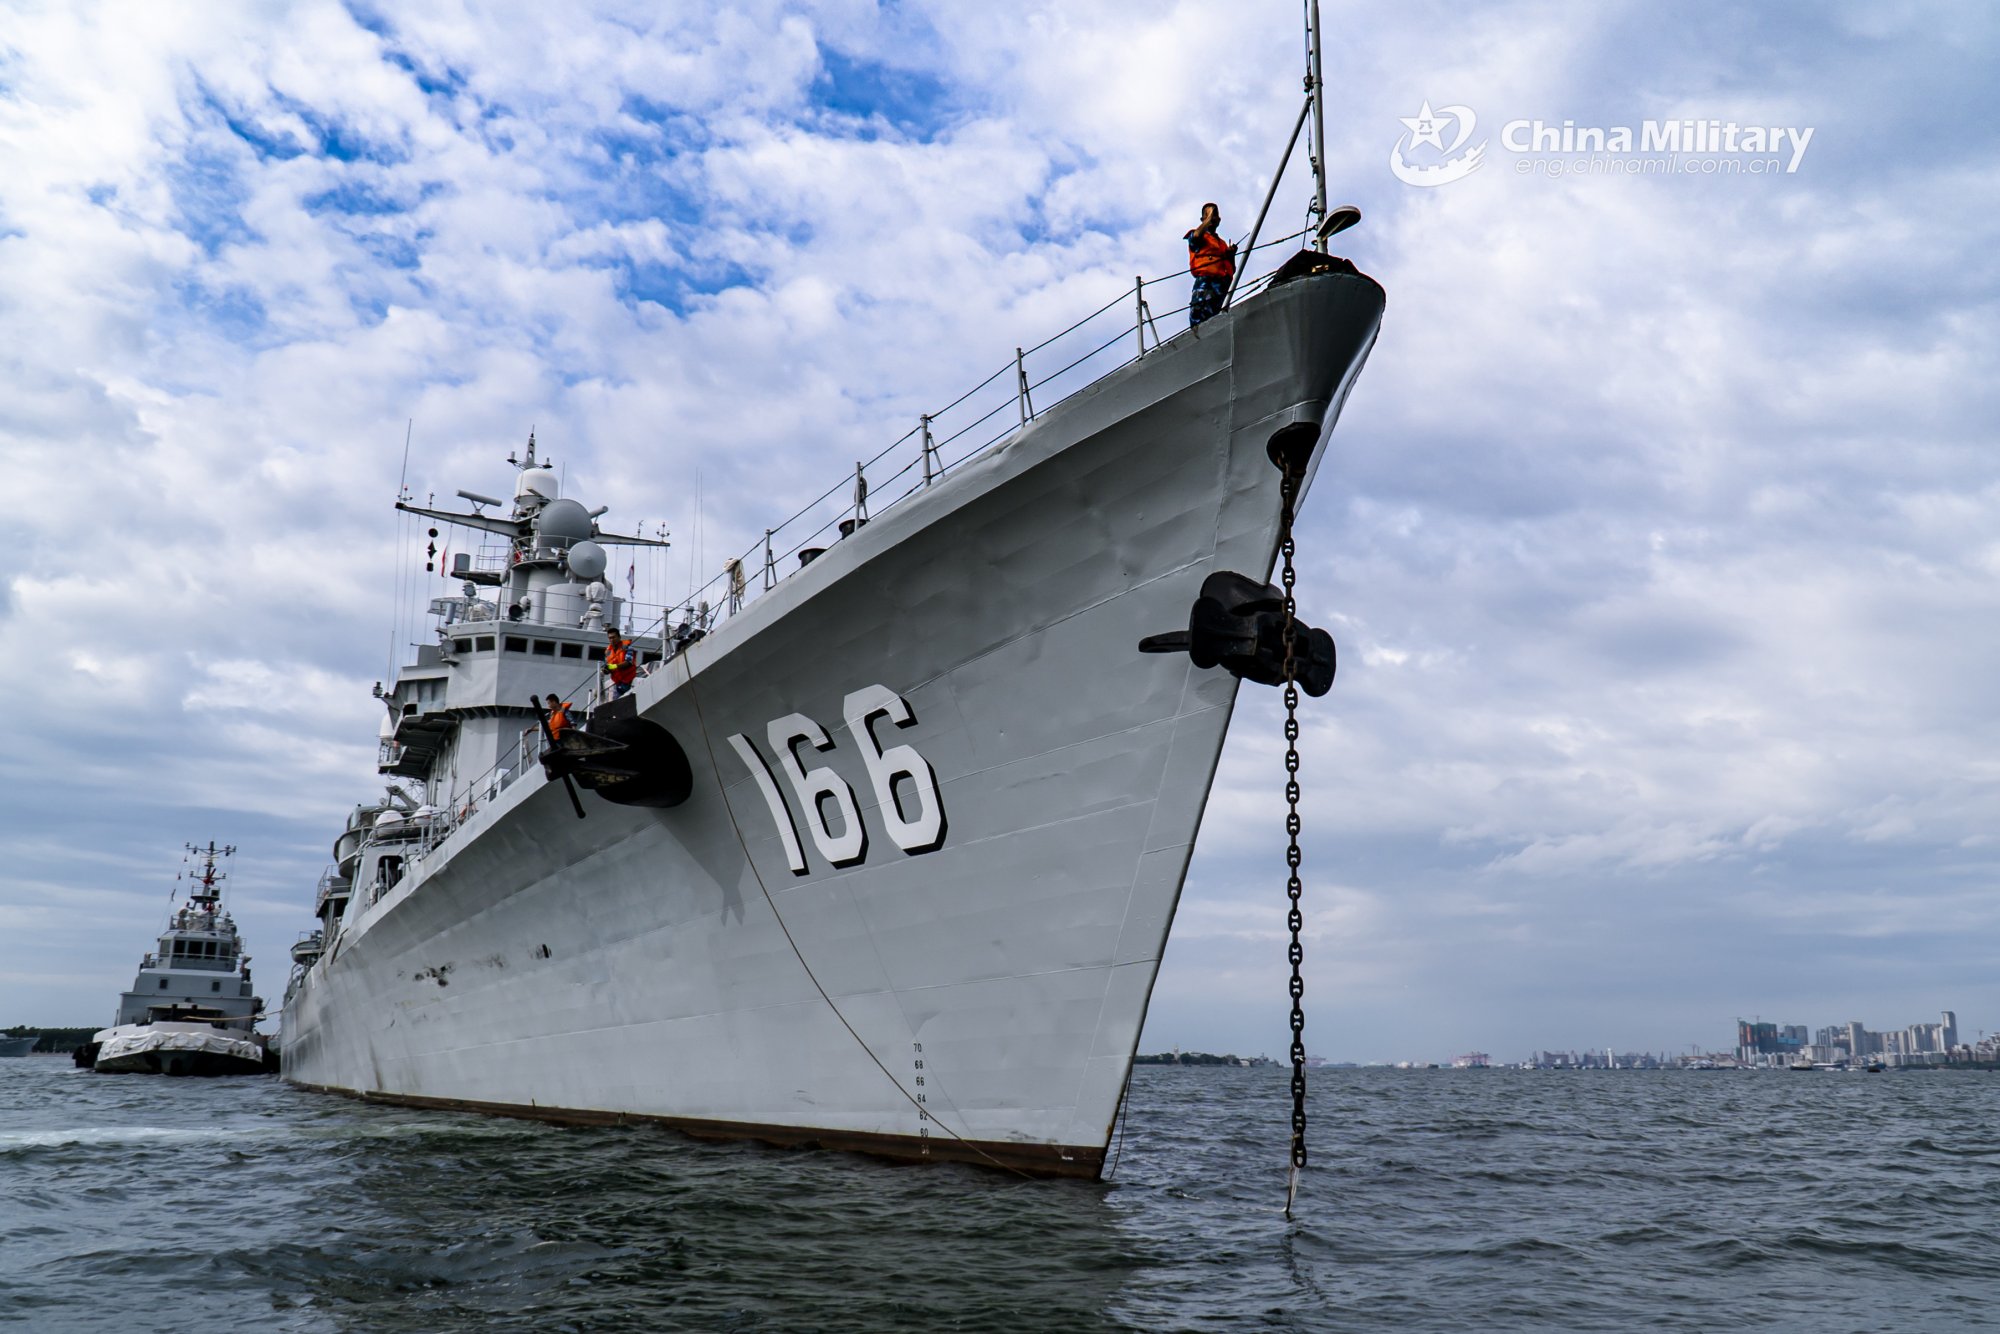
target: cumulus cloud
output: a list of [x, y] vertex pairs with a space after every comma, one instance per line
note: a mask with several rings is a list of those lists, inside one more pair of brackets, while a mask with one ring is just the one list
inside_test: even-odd
[[[5, 1007], [45, 1023], [98, 1013], [132, 962], [132, 905], [158, 900], [181, 840], [215, 833], [245, 845], [244, 916], [265, 959], [297, 928], [342, 808], [373, 791], [374, 682], [415, 630], [389, 610], [424, 588], [387, 504], [404, 472], [417, 495], [486, 483], [531, 427], [622, 526], [671, 523], [681, 544], [643, 577], [681, 592], [1028, 343], [1181, 261], [1177, 237], [1206, 197], [1245, 227], [1298, 105], [1295, 7], [1247, 10], [1220, 44], [1201, 6], [1026, 5], [981, 12], [835, 1], [703, 9], [529, 4], [51, 7], [17, 13], [0, 42], [0, 459], [11, 495], [0, 559], [0, 656], [21, 720], [1, 761], [14, 802], [3, 919], [48, 948], [35, 972], [0, 975]], [[1302, 528], [1304, 605], [1341, 639], [1341, 683], [1307, 714], [1309, 980], [1316, 1051], [1366, 1057], [1722, 1038], [1737, 1008], [1890, 1024], [1944, 1005], [2000, 1012], [1977, 953], [1995, 874], [2000, 477], [1991, 460], [1996, 264], [1985, 238], [2000, 182], [1987, 115], [1940, 137], [1921, 108], [1938, 98], [1988, 108], [1996, 25], [1970, 9], [1914, 20], [1870, 9], [1517, 5], [1330, 15], [1330, 170], [1369, 216], [1350, 249], [1390, 292], [1389, 318]], [[1244, 698], [1148, 1027], [1149, 1042], [1280, 1050], [1284, 1044], [1276, 713], [1264, 694]], [[1817, 126], [1800, 172], [1767, 179], [1517, 175], [1504, 155], [1448, 189], [1411, 190], [1386, 170], [1398, 120], [1425, 99], [1474, 105], [1485, 122], [1715, 117]], [[1290, 177], [1273, 226], [1303, 221], [1303, 176]], [[1841, 959], [1838, 979], [1812, 978], [1797, 958]]]

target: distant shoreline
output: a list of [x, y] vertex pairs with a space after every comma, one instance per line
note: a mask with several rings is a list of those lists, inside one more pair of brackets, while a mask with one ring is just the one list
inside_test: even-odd
[[1278, 1062], [1265, 1056], [1239, 1057], [1233, 1054], [1217, 1054], [1202, 1052], [1175, 1052], [1134, 1055], [1134, 1065], [1191, 1067], [1196, 1066], [1237, 1068], [1276, 1067]]
[[69, 1052], [88, 1042], [93, 1035], [105, 1026], [101, 1024], [89, 1027], [58, 1027], [18, 1026], [0, 1031], [0, 1037], [23, 1037], [34, 1033], [38, 1039], [30, 1054], [60, 1054]]

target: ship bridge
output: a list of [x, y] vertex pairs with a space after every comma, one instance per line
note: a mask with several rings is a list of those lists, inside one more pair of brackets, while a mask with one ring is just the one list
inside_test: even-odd
[[[426, 569], [456, 583], [457, 592], [428, 599], [431, 635], [375, 694], [386, 708], [379, 734], [378, 773], [408, 785], [392, 784], [383, 799], [356, 808], [333, 849], [333, 862], [321, 879], [314, 906], [321, 930], [294, 948], [294, 963], [309, 967], [357, 898], [367, 903], [398, 882], [408, 866], [540, 759], [542, 740], [536, 705], [551, 695], [587, 709], [610, 693], [605, 662], [614, 631], [625, 642], [641, 674], [668, 657], [669, 645], [698, 638], [707, 625], [685, 622], [670, 641], [663, 609], [619, 596], [608, 580], [611, 547], [666, 548], [665, 538], [605, 532], [597, 521], [606, 511], [561, 494], [561, 481], [548, 461], [538, 461], [532, 433], [524, 457], [508, 456], [516, 471], [511, 503], [467, 489], [457, 492], [473, 509], [450, 511], [398, 500], [398, 510], [455, 527], [450, 537], [430, 527]], [[467, 541], [460, 528], [484, 535]]]
[[[510, 508], [500, 514], [501, 500], [467, 490], [457, 493], [474, 505], [469, 513], [397, 502], [400, 510], [501, 538], [451, 555], [448, 577], [460, 585], [459, 593], [429, 600], [435, 642], [421, 643], [387, 689], [377, 690], [389, 713], [382, 726], [378, 772], [423, 784], [423, 805], [454, 812], [520, 769], [537, 726], [531, 701], [553, 695], [576, 702], [591, 701], [600, 689], [610, 631], [629, 634], [640, 607], [615, 593], [607, 580], [610, 546], [665, 547], [665, 539], [606, 533], [596, 520], [607, 511], [564, 496], [551, 463], [538, 460], [532, 433], [524, 457], [508, 457], [517, 470]], [[660, 635], [634, 635], [630, 645], [642, 671], [660, 663], [666, 651]], [[433, 551], [440, 532], [431, 528]]]

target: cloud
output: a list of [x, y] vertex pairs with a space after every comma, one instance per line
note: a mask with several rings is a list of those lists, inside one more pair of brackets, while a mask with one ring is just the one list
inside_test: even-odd
[[[1150, 276], [1179, 274], [1184, 216], [1209, 197], [1246, 228], [1298, 105], [1295, 11], [1254, 8], [1217, 44], [1208, 9], [1085, 4], [957, 11], [837, 2], [674, 14], [625, 6], [303, 4], [262, 11], [73, 5], [19, 14], [0, 45], [0, 464], [11, 500], [0, 556], [0, 659], [20, 720], [0, 767], [20, 803], [0, 912], [53, 954], [43, 981], [0, 981], [0, 1003], [44, 1023], [102, 1010], [142, 943], [125, 937], [188, 837], [241, 842], [244, 919], [263, 958], [300, 926], [335, 823], [373, 788], [374, 682], [416, 630], [389, 612], [430, 588], [386, 502], [403, 476], [418, 495], [482, 483], [531, 428], [622, 525], [670, 523], [680, 546], [641, 575], [680, 592], [1027, 345]], [[1978, 951], [1995, 861], [2000, 485], [1990, 454], [1999, 267], [1986, 236], [2000, 183], [1989, 114], [1936, 131], [1932, 99], [1988, 109], [1996, 24], [1967, 10], [1918, 22], [1879, 12], [1519, 5], [1332, 16], [1329, 172], [1368, 220], [1343, 243], [1389, 290], [1389, 316], [1301, 528], [1301, 603], [1341, 641], [1340, 683], [1305, 714], [1309, 977], [1316, 1051], [1361, 1056], [1724, 1039], [1737, 1008], [1894, 1024], [1904, 1008], [2000, 1009]], [[1150, 1044], [1283, 1049], [1277, 709], [1254, 690], [1242, 702], [1147, 1030]], [[1760, 179], [1517, 176], [1504, 155], [1447, 189], [1405, 188], [1385, 168], [1398, 120], [1427, 98], [1477, 107], [1485, 133], [1518, 116], [1612, 122], [1701, 115], [1817, 126], [1799, 173]], [[1283, 187], [1267, 236], [1303, 222], [1302, 175]], [[1841, 962], [1837, 985], [1771, 952]]]

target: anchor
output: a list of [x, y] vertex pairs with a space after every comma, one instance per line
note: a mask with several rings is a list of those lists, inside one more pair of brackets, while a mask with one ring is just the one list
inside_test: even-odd
[[692, 793], [692, 768], [683, 749], [667, 729], [638, 717], [616, 716], [603, 707], [591, 715], [582, 726], [568, 728], [542, 752], [541, 762], [548, 777], [561, 779], [569, 789], [579, 819], [585, 814], [574, 789], [579, 784], [614, 804], [666, 809], [684, 803]]
[[[1222, 667], [1240, 679], [1274, 687], [1286, 683], [1285, 596], [1281, 588], [1232, 571], [1219, 571], [1206, 578], [1190, 610], [1188, 629], [1149, 636], [1139, 642], [1138, 650], [1147, 653], [1186, 653], [1198, 668]], [[1322, 697], [1331, 689], [1336, 671], [1336, 649], [1330, 633], [1294, 620], [1294, 668], [1297, 684], [1310, 696]]]

